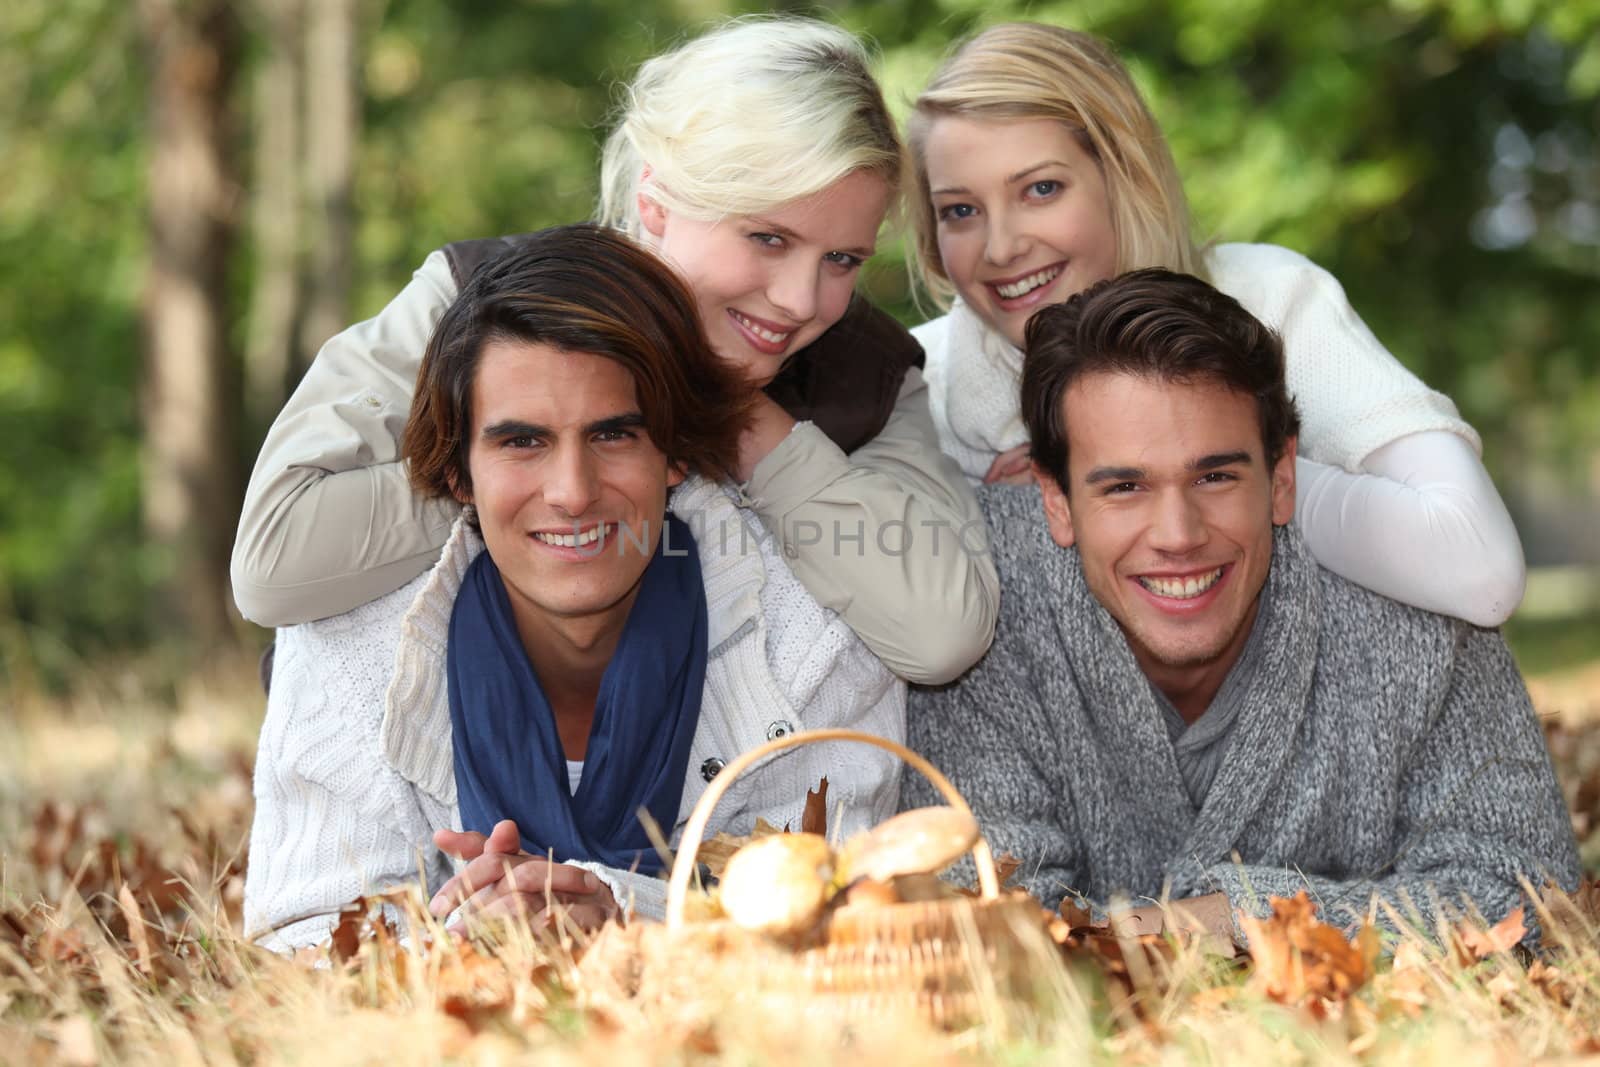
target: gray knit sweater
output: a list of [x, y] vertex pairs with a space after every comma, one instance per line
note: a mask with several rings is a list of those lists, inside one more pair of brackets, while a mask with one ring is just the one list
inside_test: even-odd
[[[1243, 696], [1220, 768], [1199, 809], [1190, 801], [1155, 697], [1116, 623], [1087, 590], [1076, 550], [1062, 550], [1048, 536], [1037, 490], [996, 487], [980, 492], [1002, 581], [1002, 612], [992, 651], [956, 684], [913, 691], [908, 715], [910, 744], [946, 773], [971, 802], [991, 844], [1023, 860], [1019, 881], [1052, 908], [1070, 891], [1101, 904], [1123, 893], [1136, 898], [1226, 892], [1236, 907], [1262, 914], [1266, 899], [1308, 889], [1327, 917], [1341, 922], [1366, 913], [1374, 893], [1431, 924], [1439, 903], [1458, 908], [1464, 895], [1493, 920], [1516, 906], [1520, 877], [1573, 889], [1580, 873], [1570, 824], [1525, 687], [1500, 634], [1405, 606], [1362, 589], [1317, 566], [1292, 528], [1279, 529], [1262, 608], [1266, 615], [1262, 660]], [[939, 802], [918, 775], [905, 776], [902, 807]]]

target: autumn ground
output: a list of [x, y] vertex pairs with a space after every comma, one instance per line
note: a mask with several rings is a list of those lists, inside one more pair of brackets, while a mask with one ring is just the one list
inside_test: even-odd
[[[1519, 931], [1515, 917], [1491, 931], [1435, 931], [1433, 940], [1346, 938], [1291, 906], [1254, 935], [1255, 959], [1226, 960], [1200, 945], [1124, 941], [1058, 926], [1027, 945], [1027, 987], [987, 994], [978, 1025], [948, 1036], [905, 1016], [879, 1010], [845, 1024], [806, 998], [754, 995], [757, 987], [793, 988], [767, 972], [753, 980], [725, 950], [619, 936], [589, 950], [573, 939], [512, 929], [494, 946], [405, 947], [352, 916], [339, 952], [283, 961], [245, 945], [236, 936], [250, 800], [248, 772], [260, 712], [252, 665], [241, 661], [159, 694], [133, 674], [105, 676], [68, 697], [10, 696], [0, 734], [0, 1063], [255, 1063], [816, 1062], [1337, 1061], [1470, 1064], [1600, 1054], [1600, 946], [1593, 902], [1532, 902], [1524, 917], [1544, 919], [1546, 948], [1538, 957], [1506, 950]], [[1532, 683], [1591, 874], [1600, 866], [1600, 662], [1540, 672]]]

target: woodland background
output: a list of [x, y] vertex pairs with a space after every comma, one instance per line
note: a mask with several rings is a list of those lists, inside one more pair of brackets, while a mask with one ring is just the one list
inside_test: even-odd
[[[266, 637], [237, 618], [225, 582], [242, 486], [266, 427], [323, 339], [382, 306], [431, 248], [457, 238], [522, 231], [586, 217], [594, 197], [597, 152], [617, 86], [645, 56], [744, 6], [729, 0], [8, 0], [0, 6], [0, 666], [0, 692], [57, 690], [107, 663], [158, 662], [173, 679], [227, 647], [258, 647]], [[890, 100], [901, 112], [953, 39], [988, 21], [1027, 16], [1090, 30], [1117, 42], [1171, 138], [1203, 237], [1282, 242], [1334, 272], [1377, 336], [1432, 385], [1449, 393], [1484, 437], [1486, 460], [1516, 517], [1536, 575], [1512, 637], [1529, 670], [1600, 655], [1600, 94], [1600, 6], [1589, 0], [1359, 0], [1301, 5], [1262, 0], [842, 0], [787, 9], [829, 17], [877, 41]], [[898, 241], [868, 269], [869, 293], [914, 322]]]

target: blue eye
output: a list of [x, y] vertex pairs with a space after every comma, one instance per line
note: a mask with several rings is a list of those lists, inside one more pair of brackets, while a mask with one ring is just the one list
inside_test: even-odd
[[825, 255], [824, 259], [829, 263], [850, 270], [859, 269], [864, 263], [864, 258], [853, 254], [844, 252], [832, 252]]
[[750, 239], [762, 246], [768, 248], [781, 248], [783, 245], [783, 238], [778, 235], [770, 233], [753, 233], [749, 235]]
[[1060, 191], [1063, 186], [1061, 181], [1047, 179], [1033, 182], [1028, 187], [1028, 194], [1033, 197], [1042, 199], [1051, 196]]
[[939, 220], [948, 222], [959, 221], [970, 218], [976, 215], [976, 209], [974, 205], [963, 203], [955, 203], [940, 207], [936, 213]]

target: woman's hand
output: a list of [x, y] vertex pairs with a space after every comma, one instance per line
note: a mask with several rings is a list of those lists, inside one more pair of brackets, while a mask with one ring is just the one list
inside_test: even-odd
[[997, 456], [984, 476], [983, 480], [985, 484], [997, 484], [1024, 485], [1032, 482], [1033, 478], [1029, 454], [1030, 444], [1021, 444], [1001, 453]]
[[434, 843], [442, 851], [467, 861], [467, 866], [443, 885], [429, 904], [430, 914], [441, 919], [459, 907], [458, 920], [449, 929], [460, 934], [465, 920], [537, 916], [549, 922], [553, 905], [559, 905], [566, 917], [584, 929], [597, 928], [620, 911], [610, 889], [589, 870], [526, 853], [520, 849], [520, 832], [512, 819], [498, 821], [488, 837], [476, 832], [435, 831]]
[[741, 483], [749, 481], [757, 464], [782, 442], [794, 428], [797, 421], [764, 392], [757, 392], [758, 399], [750, 424], [740, 437], [737, 478]]

